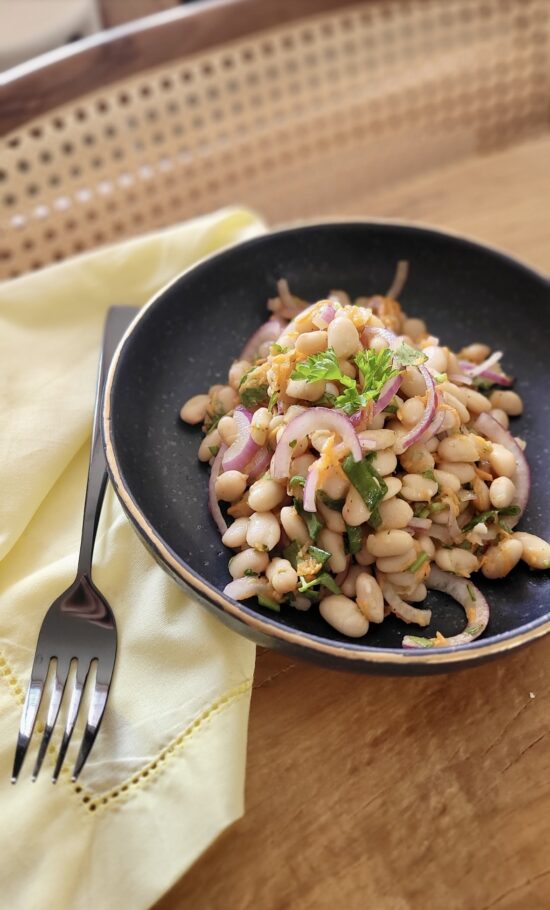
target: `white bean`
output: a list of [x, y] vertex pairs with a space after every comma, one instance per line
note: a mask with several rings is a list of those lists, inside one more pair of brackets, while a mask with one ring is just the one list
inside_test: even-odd
[[490, 349], [486, 344], [478, 343], [473, 343], [463, 348], [459, 353], [460, 359], [465, 359], [477, 364], [480, 364], [487, 359], [490, 353]]
[[244, 375], [251, 367], [251, 363], [245, 360], [234, 362], [230, 368], [228, 376], [229, 385], [235, 390], [238, 390], [241, 380]]
[[254, 412], [251, 424], [250, 433], [252, 438], [257, 445], [264, 446], [266, 442], [271, 418], [271, 414], [267, 408], [262, 407]]
[[401, 555], [396, 556], [380, 557], [376, 559], [376, 565], [378, 570], [384, 573], [402, 572], [408, 569], [414, 562], [417, 556], [416, 549], [412, 547]]
[[377, 471], [380, 476], [384, 477], [391, 474], [395, 471], [397, 464], [397, 458], [395, 454], [392, 450], [386, 449], [375, 453], [372, 463], [373, 468]]
[[317, 452], [321, 453], [325, 445], [328, 440], [333, 434], [328, 430], [314, 430], [310, 435], [310, 439], [311, 445]]
[[490, 499], [489, 488], [485, 482], [476, 475], [472, 481], [472, 489], [475, 494], [475, 498], [473, 503], [478, 511], [482, 512], [487, 511], [490, 507]]
[[348, 597], [354, 598], [356, 593], [356, 587], [357, 579], [361, 573], [365, 573], [365, 568], [360, 565], [352, 565], [340, 587], [343, 594]]
[[421, 319], [415, 318], [405, 318], [403, 326], [403, 332], [408, 335], [412, 342], [415, 343], [419, 341], [427, 334], [427, 330], [425, 322]]
[[417, 367], [408, 367], [405, 372], [400, 389], [400, 393], [410, 398], [424, 395], [426, 391], [426, 385], [423, 377]]
[[498, 475], [510, 478], [513, 476], [516, 470], [516, 464], [515, 459], [511, 451], [502, 445], [497, 443], [493, 443], [492, 450], [488, 455], [488, 459], [494, 472]]
[[286, 389], [286, 394], [290, 397], [296, 399], [300, 399], [313, 402], [321, 398], [325, 390], [325, 382], [321, 380], [310, 382], [304, 379], [290, 379], [287, 384]]
[[229, 470], [219, 475], [215, 482], [215, 491], [217, 499], [228, 502], [235, 502], [240, 499], [246, 489], [247, 481], [247, 475], [235, 470]]
[[281, 509], [280, 516], [280, 520], [285, 532], [291, 541], [297, 540], [300, 545], [302, 546], [310, 542], [310, 540], [306, 524], [296, 510], [294, 506], [286, 506]]
[[237, 425], [233, 417], [225, 415], [220, 420], [217, 428], [221, 439], [227, 446], [231, 446], [237, 435]]
[[450, 472], [437, 469], [433, 471], [435, 479], [441, 489], [446, 492], [459, 492], [461, 485], [460, 481], [456, 475]]
[[461, 484], [471, 483], [476, 475], [475, 470], [472, 464], [448, 461], [441, 460], [438, 464], [439, 470], [454, 474], [459, 480]]
[[345, 569], [347, 565], [347, 557], [345, 553], [343, 536], [325, 527], [320, 532], [318, 536], [319, 546], [332, 554], [327, 563], [333, 574], [337, 574]]
[[234, 579], [244, 577], [246, 572], [252, 572], [256, 574], [261, 574], [267, 567], [270, 560], [266, 552], [259, 552], [255, 549], [250, 548], [242, 551], [230, 559], [228, 565], [229, 572]]
[[516, 392], [508, 390], [497, 390], [492, 392], [489, 398], [492, 407], [500, 409], [510, 416], [519, 416], [523, 411], [523, 402], [521, 398]]
[[330, 498], [335, 499], [343, 498], [346, 494], [349, 486], [349, 482], [343, 473], [335, 468], [331, 467], [325, 474], [320, 485]]
[[278, 482], [271, 478], [267, 477], [263, 477], [251, 485], [249, 492], [248, 501], [250, 508], [257, 512], [265, 512], [273, 510], [282, 502], [285, 497], [285, 491]]
[[368, 536], [367, 543], [367, 548], [369, 552], [377, 558], [382, 557], [388, 557], [401, 555], [409, 550], [413, 544], [413, 540], [410, 534], [403, 530], [391, 529], [389, 530], [382, 530]]
[[374, 450], [383, 450], [392, 447], [395, 443], [396, 439], [396, 435], [394, 431], [387, 429], [370, 429], [358, 434], [360, 440], [364, 439], [374, 444]]
[[328, 345], [333, 348], [338, 359], [350, 357], [357, 353], [361, 346], [358, 332], [354, 324], [346, 317], [337, 317], [328, 325]]
[[342, 516], [345, 522], [351, 526], [356, 527], [369, 520], [371, 514], [359, 492], [354, 487], [350, 485], [342, 511]]
[[491, 408], [490, 414], [498, 423], [506, 429], [510, 428], [509, 427], [509, 418], [505, 411], [499, 408]]
[[319, 498], [317, 501], [317, 508], [322, 517], [325, 524], [328, 529], [337, 533], [342, 534], [346, 532], [345, 523], [343, 518], [341, 512], [330, 508]]
[[270, 551], [276, 546], [280, 539], [281, 529], [277, 518], [270, 512], [263, 512], [259, 513], [254, 513], [250, 516], [246, 539], [249, 546], [260, 551]]
[[520, 541], [523, 547], [522, 558], [530, 568], [541, 569], [550, 569], [550, 544], [543, 539], [535, 535], [524, 532], [514, 532], [513, 539]]
[[212, 458], [214, 453], [210, 450], [219, 448], [221, 441], [220, 435], [217, 428], [216, 428], [204, 437], [199, 447], [198, 453], [198, 457], [201, 462], [208, 462]]
[[360, 566], [366, 567], [375, 564], [375, 557], [371, 554], [369, 552], [367, 548], [367, 538], [365, 535], [361, 548], [355, 555], [355, 559], [356, 563]]
[[245, 517], [240, 517], [235, 520], [228, 528], [222, 537], [222, 543], [226, 546], [231, 548], [238, 549], [246, 543], [246, 536], [249, 518]]
[[361, 572], [357, 577], [356, 586], [356, 601], [357, 605], [363, 614], [370, 622], [381, 623], [384, 618], [384, 600], [382, 591], [376, 580], [369, 574], [365, 572]]
[[413, 473], [404, 475], [401, 493], [402, 496], [409, 501], [429, 501], [438, 491], [438, 486], [436, 482], [424, 477], [420, 474]]
[[512, 538], [502, 540], [489, 548], [484, 555], [482, 561], [482, 572], [485, 577], [492, 579], [505, 577], [512, 570], [522, 557], [523, 549], [523, 545], [520, 540]]
[[239, 401], [238, 393], [230, 386], [222, 386], [216, 394], [214, 400], [215, 411], [226, 413], [234, 409]]
[[491, 503], [496, 509], [505, 508], [511, 505], [516, 493], [516, 489], [514, 484], [507, 476], [501, 476], [492, 481], [489, 490], [489, 495]]
[[[462, 398], [460, 389], [453, 386], [453, 390], [456, 390], [457, 394], [456, 395], [447, 390], [443, 392], [443, 398], [445, 403], [454, 408], [458, 415], [459, 419], [459, 423], [461, 422], [465, 424], [469, 422], [470, 418], [469, 412]], [[448, 387], [451, 384], [445, 383], [443, 385]]]
[[379, 430], [383, 429], [385, 424], [386, 416], [383, 412], [381, 412], [369, 420], [369, 434], [371, 430]]
[[298, 351], [309, 356], [310, 355], [326, 350], [328, 344], [326, 331], [311, 331], [313, 332], [304, 333], [298, 336], [295, 346], [297, 351]]
[[425, 404], [417, 397], [413, 397], [404, 402], [402, 406], [399, 409], [399, 417], [405, 425], [411, 427], [417, 424], [421, 419], [425, 412]]
[[180, 411], [180, 418], [187, 423], [193, 425], [203, 422], [206, 414], [210, 399], [208, 394], [199, 394], [192, 397], [184, 403]]
[[477, 570], [479, 566], [479, 562], [476, 556], [468, 550], [457, 548], [446, 549], [438, 548], [435, 554], [435, 562], [442, 570], [450, 572], [463, 577], [469, 577], [471, 573]]
[[270, 563], [266, 571], [266, 575], [274, 590], [281, 594], [286, 594], [296, 589], [298, 582], [298, 576], [296, 571], [288, 560], [276, 557]]
[[297, 476], [307, 477], [307, 474], [310, 467], [317, 460], [313, 454], [309, 453], [306, 453], [292, 458], [290, 465], [290, 472], [289, 477]]
[[416, 537], [417, 542], [420, 546], [423, 551], [426, 552], [430, 559], [433, 559], [435, 552], [435, 545], [433, 540], [427, 535], [421, 534]]
[[402, 482], [399, 478], [395, 477], [386, 477], [385, 482], [387, 486], [387, 491], [382, 500], [382, 503], [391, 499], [399, 493], [402, 487]]
[[418, 442], [412, 445], [404, 452], [400, 456], [399, 460], [403, 468], [410, 473], [422, 473], [429, 470], [433, 470], [435, 463], [434, 458], [424, 443]]
[[343, 595], [329, 595], [320, 602], [319, 608], [322, 618], [340, 632], [349, 637], [362, 637], [368, 632], [369, 622], [353, 600]]
[[457, 434], [445, 438], [441, 441], [438, 448], [438, 452], [441, 458], [446, 461], [462, 463], [474, 462], [479, 460], [480, 456], [476, 442], [474, 437], [470, 435]]
[[491, 403], [486, 397], [476, 390], [467, 387], [464, 389], [465, 395], [465, 405], [472, 414], [478, 414], [483, 412], [487, 412], [491, 410]]
[[435, 345], [429, 345], [423, 349], [423, 353], [427, 356], [426, 366], [431, 368], [437, 372], [444, 373], [447, 368], [447, 354], [446, 349]]
[[424, 583], [419, 583], [413, 590], [408, 592], [407, 600], [411, 602], [420, 602], [424, 601], [427, 595], [427, 589]]
[[382, 501], [379, 506], [379, 512], [381, 519], [381, 527], [389, 529], [400, 529], [405, 528], [413, 517], [413, 509], [405, 500], [395, 497], [386, 502]]

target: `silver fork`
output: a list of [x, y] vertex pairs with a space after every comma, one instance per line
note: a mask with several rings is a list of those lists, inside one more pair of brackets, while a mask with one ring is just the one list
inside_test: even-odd
[[93, 663], [97, 662], [96, 677], [91, 696], [84, 734], [72, 775], [73, 782], [81, 772], [96, 738], [106, 705], [115, 663], [117, 640], [116, 622], [110, 606], [91, 580], [92, 554], [107, 480], [106, 465], [100, 431], [102, 398], [107, 372], [118, 343], [138, 310], [133, 307], [116, 306], [109, 310], [105, 325], [97, 385], [91, 448], [80, 550], [75, 581], [50, 606], [40, 629], [17, 741], [11, 783], [16, 782], [29, 746], [51, 665], [55, 662], [55, 672], [44, 730], [31, 780], [36, 780], [44, 759], [58, 716], [72, 663], [76, 665], [63, 736], [52, 779], [55, 784], [60, 773], [77, 719], [85, 686]]

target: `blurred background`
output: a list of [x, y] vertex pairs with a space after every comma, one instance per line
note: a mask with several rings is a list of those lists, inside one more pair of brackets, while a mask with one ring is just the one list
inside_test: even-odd
[[0, 4], [0, 69], [8, 68], [45, 52], [90, 35], [95, 32], [180, 5], [177, 0], [3, 0]]

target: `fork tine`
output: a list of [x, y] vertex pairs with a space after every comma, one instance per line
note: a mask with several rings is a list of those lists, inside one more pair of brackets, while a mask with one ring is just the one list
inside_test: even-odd
[[65, 728], [54, 771], [52, 777], [52, 782], [56, 783], [58, 779], [74, 729], [82, 698], [83, 689], [88, 675], [89, 667], [83, 670], [82, 665], [77, 662], [74, 686], [71, 695]]
[[16, 783], [27, 752], [35, 724], [51, 662], [51, 660], [44, 660], [42, 653], [37, 650], [33, 663], [29, 685], [24, 703], [17, 741], [11, 780], [12, 784]]
[[87, 759], [96, 738], [102, 720], [109, 691], [113, 668], [113, 663], [108, 669], [98, 663], [96, 679], [88, 713], [87, 721], [80, 750], [73, 770], [71, 780], [76, 781]]
[[53, 688], [47, 713], [46, 723], [32, 775], [32, 782], [36, 781], [44, 759], [58, 715], [67, 679], [70, 666], [70, 662], [61, 662], [58, 657], [56, 664], [56, 668]]

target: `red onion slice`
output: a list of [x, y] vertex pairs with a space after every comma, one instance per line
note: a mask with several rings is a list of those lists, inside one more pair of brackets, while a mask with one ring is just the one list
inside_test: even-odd
[[338, 434], [351, 453], [355, 461], [360, 461], [362, 457], [361, 446], [357, 435], [349, 419], [342, 412], [321, 407], [313, 407], [293, 418], [285, 429], [277, 445], [272, 461], [272, 476], [276, 479], [284, 479], [289, 477], [290, 462], [292, 458], [293, 449], [291, 444], [302, 439], [317, 430], [326, 430]]
[[480, 364], [476, 364], [470, 365], [470, 369], [468, 371], [471, 376], [479, 376], [484, 370], [489, 369], [499, 362], [503, 355], [503, 351], [496, 351]]
[[457, 635], [446, 638], [445, 643], [441, 643], [435, 638], [426, 638], [419, 636], [405, 636], [402, 643], [403, 648], [407, 649], [445, 648], [467, 644], [479, 637], [487, 627], [490, 613], [488, 603], [479, 590], [470, 581], [442, 571], [432, 564], [430, 574], [425, 582], [428, 588], [448, 594], [463, 606], [468, 620], [468, 624], [463, 632]]
[[208, 502], [210, 512], [222, 536], [229, 529], [225, 521], [221, 512], [215, 491], [215, 484], [222, 467], [222, 460], [227, 447], [222, 443], [214, 459], [211, 470], [208, 486]]
[[509, 376], [505, 374], [490, 370], [485, 370], [481, 373], [477, 375], [479, 379], [484, 379], [497, 385], [505, 387], [511, 387], [513, 384], [513, 379]]
[[374, 451], [377, 445], [376, 441], [368, 437], [368, 431], [364, 431], [366, 432], [359, 433], [358, 436], [360, 443], [362, 451]]
[[432, 520], [428, 518], [413, 517], [410, 520], [407, 527], [413, 530], [429, 530], [432, 525]]
[[397, 300], [403, 289], [407, 280], [409, 272], [409, 262], [405, 260], [398, 261], [393, 280], [385, 296]]
[[399, 439], [395, 449], [397, 454], [401, 454], [418, 440], [427, 430], [435, 415], [436, 409], [436, 391], [435, 382], [428, 368], [423, 364], [417, 366], [425, 380], [427, 391], [427, 402], [423, 417], [407, 434]]
[[385, 580], [382, 574], [377, 572], [377, 579], [382, 589], [384, 598], [389, 605], [391, 612], [407, 623], [413, 623], [423, 627], [429, 625], [432, 614], [430, 609], [419, 609], [405, 602], [397, 593], [391, 584]]
[[330, 322], [334, 319], [336, 312], [335, 307], [331, 304], [327, 304], [323, 306], [320, 312], [320, 317], [327, 326]]
[[473, 364], [469, 361], [463, 360], [459, 361], [460, 368], [471, 377], [476, 377], [479, 379], [484, 379], [504, 387], [509, 387], [513, 385], [513, 379], [509, 376], [505, 374], [491, 369], [491, 367], [496, 362], [493, 358], [498, 354], [498, 361], [502, 355], [501, 351], [496, 353], [481, 364], [477, 365]]
[[243, 408], [237, 407], [233, 414], [233, 418], [237, 426], [237, 437], [225, 453], [223, 460], [223, 466], [224, 470], [235, 470], [242, 471], [255, 455], [260, 447], [252, 438], [250, 432], [250, 426], [252, 418], [252, 414]]
[[516, 488], [516, 494], [513, 505], [519, 505], [520, 511], [517, 516], [509, 516], [506, 520], [506, 524], [510, 527], [514, 527], [520, 519], [527, 505], [530, 491], [530, 469], [524, 453], [511, 434], [505, 429], [488, 413], [484, 411], [477, 419], [474, 424], [474, 428], [492, 442], [502, 445], [513, 454], [516, 465], [516, 470], [512, 478]]
[[470, 386], [473, 384], [472, 378], [465, 373], [449, 373], [448, 376], [449, 381], [456, 384], [460, 384]]
[[255, 480], [264, 474], [268, 470], [271, 458], [271, 454], [267, 448], [263, 446], [256, 454], [245, 468], [244, 473], [248, 474], [249, 480]]
[[320, 479], [320, 458], [312, 464], [308, 471], [303, 493], [303, 506], [305, 511], [312, 512], [316, 512], [316, 503], [315, 498]]
[[440, 410], [436, 412], [431, 424], [421, 436], [419, 441], [426, 442], [439, 433], [443, 424], [445, 417], [445, 411]]
[[393, 399], [400, 387], [403, 377], [402, 373], [389, 380], [384, 386], [377, 401], [374, 404], [374, 416], [375, 416], [382, 412]]
[[252, 361], [257, 355], [261, 345], [267, 342], [273, 343], [278, 339], [286, 327], [286, 323], [275, 317], [261, 325], [253, 334], [246, 343], [239, 356], [239, 360]]

